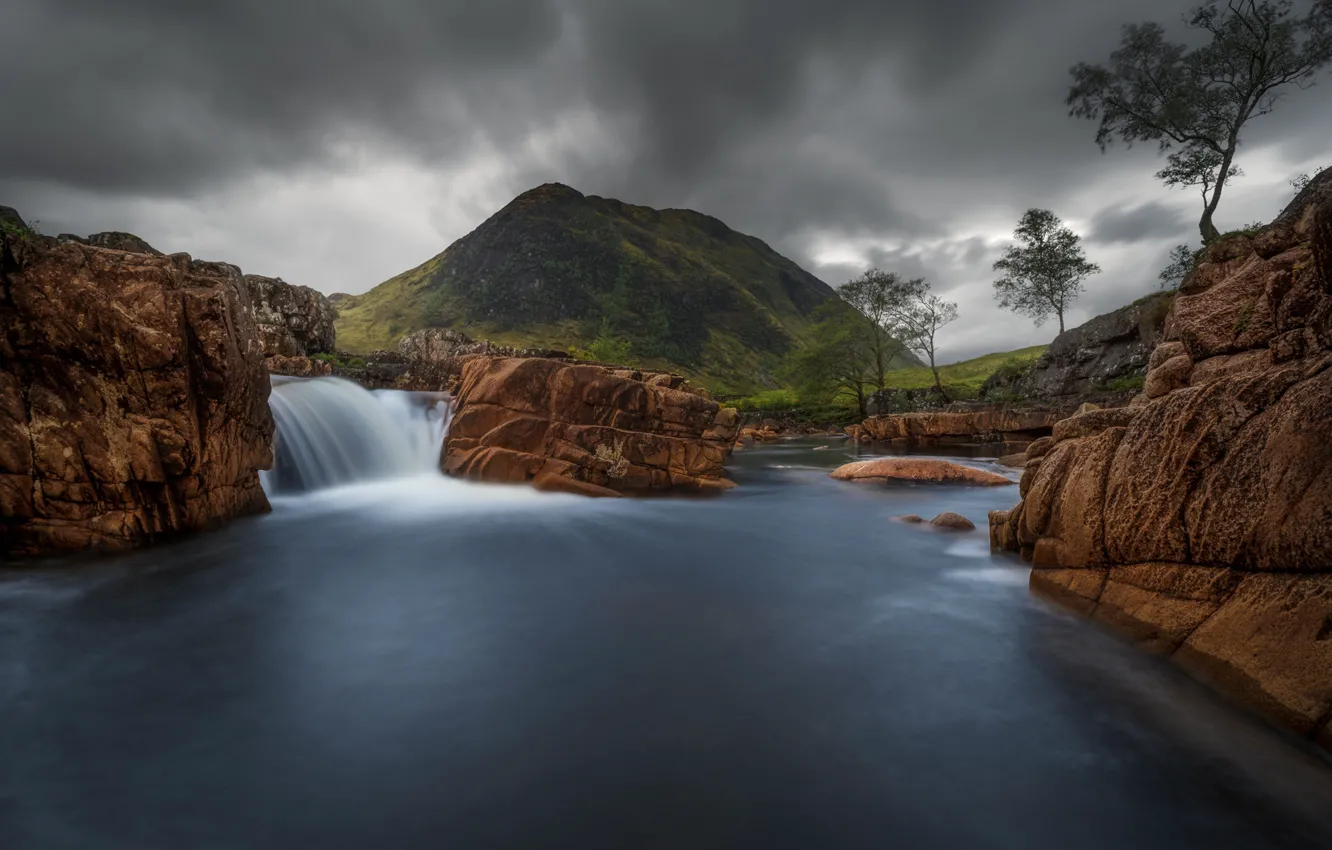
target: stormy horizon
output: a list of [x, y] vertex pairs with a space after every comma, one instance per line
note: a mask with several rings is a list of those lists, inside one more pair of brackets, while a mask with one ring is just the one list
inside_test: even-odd
[[[523, 191], [551, 181], [634, 205], [697, 210], [760, 239], [834, 287], [872, 267], [930, 280], [936, 293], [963, 306], [959, 319], [940, 334], [939, 355], [946, 362], [1049, 341], [1052, 329], [1003, 312], [992, 296], [993, 266], [1026, 208], [1050, 208], [1082, 236], [1089, 257], [1102, 267], [1069, 315], [1070, 327], [1155, 290], [1173, 245], [1197, 242], [1198, 193], [1165, 187], [1152, 175], [1165, 164], [1154, 144], [1097, 148], [1094, 123], [1070, 117], [1065, 101], [1073, 63], [1101, 60], [1114, 49], [1124, 23], [1155, 20], [1177, 35], [1192, 0], [1120, 3], [948, 0], [925, 9], [903, 2], [672, 4], [670, 8], [595, 0], [526, 0], [439, 4], [402, 0], [374, 7], [346, 2], [237, 3], [218, 8], [139, 0], [108, 6], [81, 0], [16, 0], [0, 38], [0, 91], [22, 130], [0, 137], [0, 199], [49, 232], [131, 231], [163, 250], [224, 261], [325, 292], [361, 293], [441, 252]], [[1293, 194], [1290, 179], [1324, 164], [1332, 121], [1332, 85], [1289, 90], [1278, 110], [1247, 125], [1237, 160], [1244, 172], [1229, 185], [1217, 218], [1223, 230], [1275, 215]]]

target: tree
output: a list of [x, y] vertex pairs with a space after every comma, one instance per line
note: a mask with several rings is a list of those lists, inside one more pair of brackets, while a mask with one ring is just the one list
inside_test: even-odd
[[1063, 315], [1084, 288], [1083, 280], [1101, 270], [1099, 266], [1088, 261], [1079, 243], [1080, 237], [1064, 225], [1050, 210], [1030, 209], [1022, 217], [1013, 235], [1022, 245], [1009, 245], [1001, 259], [994, 263], [994, 270], [1004, 272], [1005, 276], [994, 283], [995, 295], [1002, 307], [1030, 317], [1038, 327], [1053, 313], [1058, 317], [1061, 334], [1065, 330]]
[[787, 361], [784, 377], [795, 390], [802, 401], [819, 401], [830, 404], [838, 395], [847, 394], [855, 398], [860, 415], [867, 415], [866, 402], [870, 387], [882, 388], [882, 378], [876, 383], [877, 360], [874, 350], [875, 330], [865, 317], [837, 302], [828, 302], [816, 309], [812, 315], [814, 322], [811, 332], [812, 343], [794, 352]]
[[1100, 121], [1096, 139], [1103, 151], [1116, 137], [1131, 146], [1135, 142], [1157, 142], [1162, 152], [1170, 151], [1169, 166], [1158, 175], [1170, 185], [1202, 186], [1205, 206], [1198, 226], [1205, 244], [1220, 235], [1212, 221], [1227, 180], [1239, 172], [1232, 170], [1242, 128], [1252, 118], [1272, 112], [1287, 86], [1308, 87], [1319, 69], [1332, 59], [1332, 0], [1313, 0], [1308, 14], [1295, 17], [1292, 0], [1207, 0], [1184, 19], [1189, 26], [1209, 34], [1210, 41], [1192, 49], [1167, 40], [1160, 24], [1148, 23], [1124, 26], [1120, 47], [1112, 53], [1108, 66], [1080, 63], [1071, 69], [1074, 82], [1066, 99], [1071, 115]]
[[936, 362], [936, 337], [939, 330], [959, 317], [958, 305], [929, 293], [930, 284], [922, 278], [907, 282], [910, 288], [907, 300], [893, 315], [905, 346], [926, 356], [935, 381], [935, 387], [940, 396], [947, 401], [948, 397], [941, 383]]
[[869, 379], [876, 389], [882, 389], [893, 360], [902, 353], [904, 346], [895, 334], [894, 318], [911, 298], [912, 284], [896, 274], [872, 268], [860, 276], [842, 285], [838, 291], [842, 298], [869, 321], [871, 328], [868, 343], [870, 356]]
[[1196, 266], [1203, 252], [1203, 248], [1195, 249], [1186, 244], [1179, 244], [1172, 249], [1168, 264], [1159, 275], [1162, 289], [1177, 289]]
[[1310, 183], [1313, 179], [1318, 177], [1325, 169], [1325, 166], [1316, 169], [1312, 174], [1302, 173], [1290, 181], [1290, 185], [1294, 188], [1297, 193], [1302, 192]]

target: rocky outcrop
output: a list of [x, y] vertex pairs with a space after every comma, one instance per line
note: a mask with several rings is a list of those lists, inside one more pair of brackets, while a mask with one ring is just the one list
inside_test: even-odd
[[1325, 174], [1275, 222], [1252, 238], [1236, 235], [1213, 244], [1174, 302], [1161, 343], [1152, 354], [1144, 392], [1130, 408], [1086, 412], [1058, 424], [1050, 440], [1030, 447], [1017, 508], [990, 516], [992, 546], [1019, 551], [1033, 563], [1032, 586], [1077, 610], [1124, 630], [1146, 648], [1167, 654], [1196, 674], [1302, 735], [1317, 736], [1332, 719], [1332, 173]]
[[[336, 313], [326, 297], [310, 287], [289, 284], [279, 279], [247, 274], [243, 279], [252, 303], [254, 318], [266, 358], [307, 358], [317, 354], [333, 353], [335, 344], [334, 320]], [[293, 361], [273, 361], [269, 366], [275, 373], [286, 374], [273, 367]]]
[[989, 486], [1011, 485], [1015, 482], [999, 474], [938, 459], [899, 457], [887, 457], [848, 463], [829, 474], [832, 479], [846, 481], [900, 481], [942, 483], [958, 483]]
[[90, 549], [122, 549], [177, 531], [203, 528], [235, 516], [268, 509], [256, 471], [270, 464], [273, 425], [267, 404], [269, 384], [240, 271], [226, 264], [109, 249], [46, 238], [20, 238], [0, 232], [0, 554], [11, 557]]
[[862, 426], [864, 434], [875, 440], [927, 443], [934, 442], [996, 441], [1029, 441], [1048, 434], [1061, 415], [1049, 410], [1032, 410], [1026, 411], [994, 408], [979, 410], [939, 412], [926, 412], [873, 416], [865, 420]]
[[513, 347], [476, 339], [457, 331], [444, 328], [428, 328], [408, 335], [398, 342], [398, 353], [407, 367], [399, 383], [400, 387], [426, 391], [450, 391], [456, 389], [462, 377], [464, 367], [468, 362], [480, 358], [508, 357], [566, 359], [570, 356], [565, 352], [549, 349]]
[[27, 223], [21, 216], [16, 209], [8, 206], [0, 205], [0, 226], [7, 225], [12, 228], [20, 229], [25, 231], [29, 229]]
[[711, 400], [656, 382], [639, 380], [596, 365], [574, 365], [544, 358], [495, 358], [480, 356], [466, 362], [444, 451], [443, 468], [447, 474], [492, 482], [529, 483], [541, 489], [604, 496], [674, 490], [722, 490], [733, 486], [723, 470], [738, 431], [738, 413]]
[[983, 398], [1004, 396], [1068, 407], [1068, 400], [1107, 399], [1136, 390], [1146, 371], [1149, 357], [1162, 336], [1164, 321], [1173, 300], [1173, 293], [1157, 293], [1143, 298], [1121, 309], [1098, 316], [1078, 327], [1061, 333], [1035, 363], [1025, 369], [1000, 371], [987, 380], [980, 392]]

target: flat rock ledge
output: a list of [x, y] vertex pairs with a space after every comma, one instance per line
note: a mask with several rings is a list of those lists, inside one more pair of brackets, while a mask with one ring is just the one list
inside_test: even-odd
[[842, 466], [830, 474], [833, 479], [844, 481], [897, 481], [964, 484], [983, 486], [1002, 486], [1016, 484], [1012, 480], [996, 473], [965, 466], [940, 459], [888, 457], [855, 462]]

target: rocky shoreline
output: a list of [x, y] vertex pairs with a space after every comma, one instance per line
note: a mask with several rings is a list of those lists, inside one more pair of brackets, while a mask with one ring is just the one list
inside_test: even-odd
[[992, 547], [1018, 552], [1032, 564], [1031, 587], [1067, 607], [1118, 628], [1147, 650], [1167, 655], [1197, 676], [1294, 732], [1332, 747], [1332, 475], [1332, 173], [1309, 185], [1276, 221], [1253, 236], [1237, 235], [1216, 242], [1182, 286], [1151, 359], [1143, 394], [1125, 409], [1086, 412], [1057, 424], [1050, 438], [1031, 445], [1016, 508], [990, 514]]

